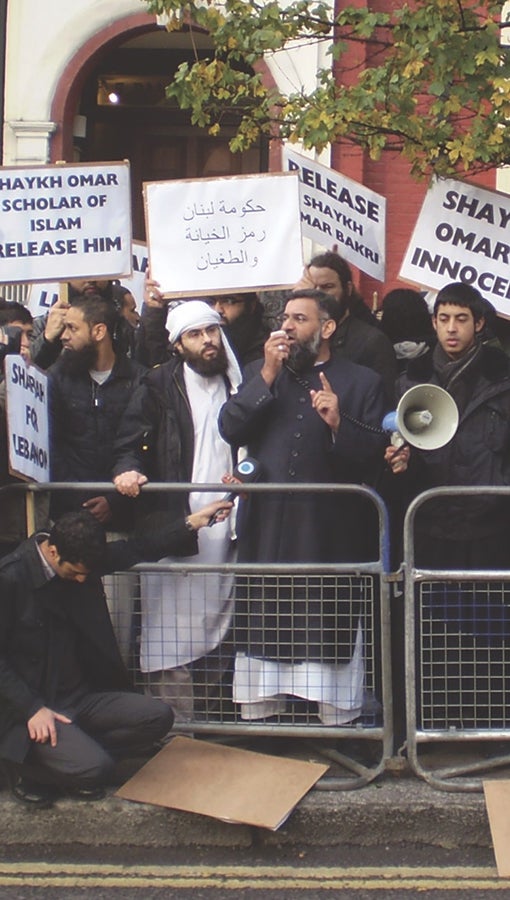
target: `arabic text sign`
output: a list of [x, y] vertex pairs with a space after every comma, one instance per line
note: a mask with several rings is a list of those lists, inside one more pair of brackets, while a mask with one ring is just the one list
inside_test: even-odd
[[386, 198], [333, 170], [308, 159], [285, 147], [284, 156], [289, 170], [298, 172], [300, 183], [300, 211], [303, 234], [315, 242], [327, 248], [337, 245], [340, 255], [366, 273], [383, 282], [385, 275], [385, 234]]
[[8, 355], [5, 361], [5, 367], [9, 453], [9, 465], [12, 472], [39, 482], [48, 482], [50, 478], [50, 463], [49, 444], [47, 375], [33, 366], [28, 366], [20, 355]]
[[129, 274], [131, 270], [131, 215], [129, 166], [126, 162], [79, 165], [38, 166], [29, 168], [0, 168], [0, 283], [62, 280], [90, 276], [105, 277]]
[[150, 183], [144, 185], [151, 276], [160, 283], [162, 292], [168, 296], [185, 296], [273, 287], [285, 287], [295, 284], [301, 276], [303, 266], [300, 228], [298, 179], [295, 175], [278, 174]]
[[427, 193], [399, 274], [402, 279], [437, 290], [451, 282], [461, 281], [474, 286], [494, 305], [498, 312], [510, 317], [510, 196], [449, 179], [434, 181]]

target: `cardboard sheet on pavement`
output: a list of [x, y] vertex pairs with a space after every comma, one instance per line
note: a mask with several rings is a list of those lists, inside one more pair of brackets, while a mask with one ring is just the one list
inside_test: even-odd
[[284, 822], [299, 801], [330, 767], [318, 763], [273, 756], [184, 737], [176, 736], [134, 776], [118, 790], [116, 795], [124, 799], [202, 814], [230, 822], [248, 824], [275, 830]]
[[483, 785], [497, 868], [499, 877], [510, 878], [510, 780], [499, 780], [484, 780]]

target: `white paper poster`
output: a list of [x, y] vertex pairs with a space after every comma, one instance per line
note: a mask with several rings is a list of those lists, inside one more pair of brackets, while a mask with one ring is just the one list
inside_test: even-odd
[[0, 283], [44, 281], [58, 281], [91, 276], [107, 278], [131, 274], [131, 207], [129, 166], [127, 162], [95, 164], [0, 168]]
[[427, 193], [399, 274], [403, 280], [437, 291], [450, 282], [464, 282], [478, 289], [494, 306], [499, 313], [510, 317], [510, 196], [451, 179], [434, 180]]
[[297, 175], [281, 173], [276, 175], [261, 175], [146, 183], [144, 189], [151, 276], [160, 283], [162, 292], [167, 296], [190, 296], [237, 291], [286, 287], [291, 287], [301, 278], [303, 265], [299, 209], [299, 187]]
[[300, 207], [301, 225], [304, 236], [328, 249], [337, 246], [339, 254], [362, 271], [383, 282], [385, 277], [385, 252], [386, 198], [338, 172], [296, 153], [286, 145], [283, 152], [288, 170], [297, 172], [300, 180]]
[[8, 355], [5, 359], [5, 368], [9, 454], [9, 466], [13, 473], [40, 482], [48, 482], [50, 478], [50, 463], [48, 417], [48, 391], [46, 374], [33, 365], [28, 366], [20, 355]]

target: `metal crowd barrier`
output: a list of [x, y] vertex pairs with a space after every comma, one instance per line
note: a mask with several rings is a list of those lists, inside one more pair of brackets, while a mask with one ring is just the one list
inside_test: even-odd
[[407, 698], [407, 754], [412, 770], [434, 787], [448, 791], [482, 791], [482, 775], [510, 764], [510, 680], [510, 556], [508, 570], [445, 570], [417, 568], [415, 562], [416, 517], [419, 511], [432, 500], [462, 496], [499, 495], [510, 499], [510, 489], [498, 487], [449, 487], [426, 491], [409, 505], [404, 526], [405, 646]]
[[[171, 700], [179, 712], [174, 731], [261, 747], [261, 739], [278, 739], [279, 750], [318, 755], [330, 762], [330, 772], [317, 784], [320, 789], [353, 789], [369, 783], [384, 771], [393, 751], [387, 516], [383, 502], [372, 489], [353, 485], [254, 485], [237, 488], [244, 493], [335, 493], [340, 505], [345, 495], [356, 495], [373, 513], [375, 559], [367, 562], [316, 564], [311, 562], [267, 564], [228, 562], [214, 565], [194, 562], [193, 557], [137, 565], [128, 572], [105, 577], [105, 592], [120, 648], [138, 688]], [[111, 484], [96, 483], [51, 485], [19, 485], [2, 490], [27, 491], [28, 507], [40, 492], [85, 491], [100, 495], [112, 490]], [[204, 599], [216, 599], [219, 591], [226, 602], [215, 610], [218, 647], [205, 653], [201, 643]], [[144, 494], [154, 492], [225, 491], [225, 485], [151, 484], [143, 488]], [[175, 645], [175, 601], [179, 595], [180, 622], [188, 615], [192, 636], [192, 649]], [[303, 645], [314, 644], [312, 661], [301, 655], [299, 665], [292, 665], [296, 648], [288, 643], [302, 638]], [[170, 672], [162, 663], [169, 655], [175, 663]], [[283, 647], [287, 648], [285, 660], [277, 657]]]

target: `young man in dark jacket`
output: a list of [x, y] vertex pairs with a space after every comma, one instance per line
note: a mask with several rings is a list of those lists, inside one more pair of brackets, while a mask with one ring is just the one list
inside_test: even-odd
[[146, 519], [132, 539], [107, 543], [103, 527], [85, 510], [64, 515], [48, 533], [35, 534], [0, 562], [0, 756], [15, 798], [33, 808], [50, 806], [57, 787], [85, 799], [98, 799], [98, 787], [109, 782], [115, 758], [149, 746], [168, 733], [174, 718], [169, 706], [157, 699], [134, 693], [113, 634], [100, 575], [125, 569], [145, 559], [154, 559], [169, 551], [196, 545], [196, 533], [215, 512], [221, 518], [227, 516], [233, 504], [216, 500], [185, 520]]
[[[435, 384], [447, 390], [456, 402], [460, 416], [458, 428], [452, 440], [440, 449], [426, 451], [406, 448], [400, 452], [393, 447], [387, 448], [386, 457], [395, 473], [406, 472], [407, 486], [412, 496], [429, 488], [451, 485], [493, 486], [510, 484], [510, 360], [500, 349], [482, 343], [479, 337], [484, 326], [483, 299], [477, 290], [463, 283], [453, 283], [443, 288], [437, 295], [433, 319], [438, 341], [433, 353], [410, 362], [406, 372], [398, 381], [397, 397], [401, 396], [412, 386], [423, 383]], [[508, 527], [510, 523], [508, 503], [504, 499], [486, 496], [439, 499], [427, 504], [417, 519], [416, 550], [417, 564], [429, 567], [468, 568], [505, 568], [508, 562]]]
[[[443, 387], [455, 400], [459, 413], [459, 425], [453, 438], [442, 448], [427, 450], [387, 448], [386, 459], [398, 479], [399, 493], [406, 487], [410, 497], [430, 488], [449, 486], [480, 486], [480, 493], [472, 497], [456, 495], [426, 501], [416, 514], [414, 537], [415, 562], [419, 568], [468, 571], [489, 569], [508, 570], [508, 534], [510, 515], [508, 498], [485, 494], [483, 486], [508, 486], [510, 482], [510, 362], [501, 349], [482, 343], [484, 300], [476, 289], [463, 283], [452, 283], [437, 294], [433, 319], [438, 341], [433, 353], [410, 362], [406, 374], [399, 380], [399, 395], [415, 384], [428, 383]], [[420, 700], [422, 724], [434, 727], [483, 727], [508, 726], [505, 696], [508, 692], [508, 677], [504, 675], [505, 641], [510, 634], [510, 618], [501, 588], [484, 590], [468, 580], [466, 585], [454, 582], [436, 582], [421, 594], [417, 626], [421, 681]]]

